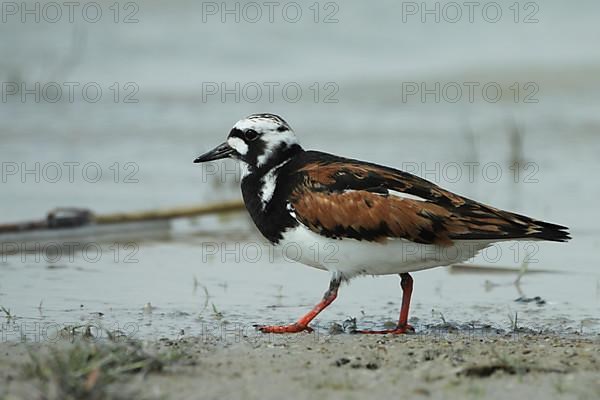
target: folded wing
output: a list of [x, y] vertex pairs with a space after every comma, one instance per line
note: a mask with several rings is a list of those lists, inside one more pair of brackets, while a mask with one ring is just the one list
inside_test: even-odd
[[418, 243], [447, 246], [458, 240], [538, 239], [556, 241], [570, 240], [566, 227], [535, 220], [531, 218], [490, 207], [447, 191], [428, 181], [401, 171], [355, 160], [333, 158], [324, 162], [322, 155], [319, 161], [309, 162], [298, 172], [302, 175], [292, 193], [290, 205], [299, 221], [313, 231], [331, 237], [383, 242], [391, 238], [402, 238]]

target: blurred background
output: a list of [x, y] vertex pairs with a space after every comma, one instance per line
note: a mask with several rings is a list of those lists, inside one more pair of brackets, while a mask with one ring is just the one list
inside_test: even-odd
[[[250, 113], [271, 112], [285, 117], [306, 147], [405, 169], [467, 197], [570, 227], [574, 240], [567, 244], [502, 245], [499, 256], [478, 257], [474, 263], [519, 270], [546, 270], [554, 273], [525, 275], [518, 290], [512, 284], [518, 273], [497, 275], [454, 274], [442, 268], [415, 275], [414, 315], [425, 325], [448, 319], [460, 324], [474, 321], [507, 328], [516, 312], [524, 325], [537, 329], [599, 330], [600, 276], [594, 253], [600, 243], [597, 176], [600, 172], [600, 50], [599, 3], [595, 1], [493, 2], [376, 2], [201, 2], [176, 0], [90, 3], [2, 2], [0, 77], [3, 86], [0, 107], [0, 223], [40, 219], [53, 207], [84, 207], [98, 214], [216, 203], [241, 198], [235, 164], [193, 165], [194, 157], [222, 142], [235, 122]], [[134, 240], [135, 262], [128, 263], [110, 247], [128, 251], [121, 242], [101, 241], [105, 255], [92, 263], [82, 255], [53, 258], [5, 254], [0, 263], [0, 303], [25, 321], [69, 323], [101, 316], [105, 324], [131, 322], [145, 335], [197, 332], [201, 323], [240, 322], [290, 321], [321, 296], [329, 278], [322, 272], [266, 256], [250, 260], [241, 249], [249, 243], [263, 243], [244, 213], [174, 222], [159, 238]], [[326, 325], [353, 316], [376, 325], [395, 318], [400, 295], [396, 277], [357, 280], [343, 292], [333, 311], [322, 315]], [[222, 248], [238, 245], [237, 256], [223, 256]], [[540, 296], [545, 303], [520, 301]]]

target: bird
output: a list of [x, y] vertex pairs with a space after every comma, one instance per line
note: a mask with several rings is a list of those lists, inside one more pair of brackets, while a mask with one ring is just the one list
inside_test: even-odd
[[194, 164], [229, 158], [240, 162], [242, 196], [246, 208], [258, 230], [275, 248], [282, 249], [293, 247], [297, 255], [294, 261], [330, 272], [329, 286], [318, 305], [290, 325], [254, 325], [263, 333], [294, 333], [314, 330], [308, 324], [336, 299], [341, 284], [361, 275], [399, 275], [402, 292], [400, 315], [396, 327], [383, 330], [357, 330], [353, 333], [378, 334], [403, 334], [415, 331], [408, 321], [413, 285], [412, 272], [466, 261], [483, 249], [498, 242], [513, 240], [537, 240], [565, 242], [571, 239], [567, 227], [539, 220], [489, 206], [451, 192], [421, 177], [389, 167], [317, 151], [304, 150], [291, 126], [280, 116], [268, 113], [250, 115], [238, 121], [230, 131], [225, 142], [195, 159]]

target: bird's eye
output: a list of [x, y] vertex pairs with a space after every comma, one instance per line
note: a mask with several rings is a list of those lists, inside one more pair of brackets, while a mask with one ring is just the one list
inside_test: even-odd
[[244, 138], [249, 141], [253, 141], [258, 138], [258, 134], [255, 130], [251, 129], [249, 129], [244, 132]]

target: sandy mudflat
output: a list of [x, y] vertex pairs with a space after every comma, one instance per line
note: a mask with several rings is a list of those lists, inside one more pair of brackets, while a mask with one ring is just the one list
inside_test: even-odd
[[[35, 372], [25, 372], [32, 364], [26, 345], [19, 343], [0, 343], [0, 398], [41, 398], [40, 393], [46, 390], [50, 398], [67, 398], [59, 389], [74, 382], [90, 392], [86, 398], [131, 398], [204, 399], [245, 398], [249, 399], [310, 398], [358, 399], [373, 398], [481, 398], [508, 399], [512, 398], [545, 399], [553, 398], [600, 399], [600, 337], [565, 337], [531, 334], [488, 335], [459, 333], [455, 334], [417, 334], [400, 336], [328, 335], [303, 334], [295, 336], [254, 336], [247, 338], [235, 336], [205, 339], [197, 337], [145, 342], [140, 347], [145, 354], [160, 355], [165, 362], [159, 371], [129, 373], [127, 366], [114, 380], [103, 382], [103, 374], [113, 373], [119, 366], [112, 365], [106, 371], [100, 366], [113, 356], [100, 355], [93, 367], [70, 373], [68, 363], [61, 365], [62, 372], [52, 371], [45, 384]], [[29, 348], [42, 364], [58, 354], [66, 354], [77, 345], [67, 342], [51, 344], [32, 344]], [[110, 349], [113, 343], [94, 345]], [[60, 350], [51, 357], [52, 349]]]

